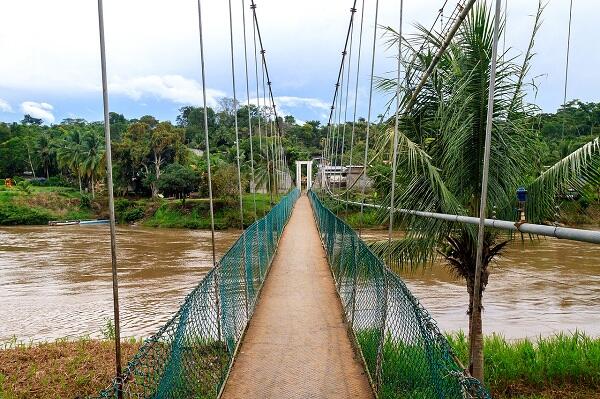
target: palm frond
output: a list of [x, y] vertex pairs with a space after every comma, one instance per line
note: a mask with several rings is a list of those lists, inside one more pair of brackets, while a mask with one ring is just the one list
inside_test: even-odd
[[585, 184], [600, 185], [600, 137], [595, 138], [567, 156], [560, 160], [545, 171], [528, 186], [529, 196], [527, 206], [527, 218], [532, 222], [542, 222], [551, 217], [554, 212], [558, 196], [565, 194], [567, 190], [574, 190], [581, 189]]

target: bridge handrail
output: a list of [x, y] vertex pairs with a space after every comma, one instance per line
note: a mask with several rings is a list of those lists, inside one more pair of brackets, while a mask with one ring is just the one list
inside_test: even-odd
[[300, 194], [297, 189], [293, 189], [266, 215], [249, 226], [217, 263], [185, 298], [177, 313], [153, 335], [145, 341], [128, 364], [121, 377], [114, 379], [111, 385], [100, 393], [96, 398], [173, 398], [196, 397], [216, 398], [219, 394], [232, 363], [239, 344], [254, 310], [259, 293], [267, 274], [283, 230], [291, 214], [294, 205]]
[[324, 206], [316, 194], [310, 190], [309, 195], [321, 237], [347, 320], [355, 336], [372, 383], [376, 392], [409, 397], [446, 398], [490, 398], [489, 394], [481, 384], [461, 368], [448, 342], [428, 312], [411, 293], [402, 279], [385, 265], [358, 236], [350, 226]]

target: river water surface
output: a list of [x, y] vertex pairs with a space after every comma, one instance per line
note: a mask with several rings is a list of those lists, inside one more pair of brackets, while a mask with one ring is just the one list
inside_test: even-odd
[[[24, 341], [88, 335], [98, 337], [106, 319], [112, 316], [112, 295], [108, 226], [73, 226], [53, 227], [37, 226], [33, 227], [0, 227], [0, 342], [15, 337]], [[484, 328], [486, 332], [499, 332], [510, 338], [552, 334], [559, 331], [572, 331], [577, 328], [591, 335], [600, 336], [600, 246], [552, 239], [512, 243], [502, 259], [496, 264], [484, 297]], [[147, 337], [154, 332], [173, 315], [186, 295], [199, 281], [211, 266], [210, 232], [172, 229], [152, 229], [137, 227], [118, 227], [118, 241], [122, 331], [123, 336]], [[466, 306], [467, 296], [464, 283], [452, 277], [441, 263], [423, 270], [401, 273], [407, 284], [446, 332], [467, 328]], [[238, 231], [217, 232], [217, 256], [222, 255], [239, 235]], [[384, 237], [386, 232], [370, 231], [365, 234], [366, 240]]]
[[[108, 225], [48, 227], [44, 226], [0, 228], [0, 332], [0, 341], [14, 336], [23, 340], [45, 340], [63, 337], [88, 335], [98, 337], [108, 317], [112, 317], [112, 284]], [[118, 227], [117, 239], [122, 332], [123, 336], [145, 337], [153, 333], [172, 316], [187, 293], [195, 286], [211, 267], [212, 259], [209, 231], [128, 227]], [[237, 231], [216, 232], [217, 259], [230, 247], [239, 235]]]

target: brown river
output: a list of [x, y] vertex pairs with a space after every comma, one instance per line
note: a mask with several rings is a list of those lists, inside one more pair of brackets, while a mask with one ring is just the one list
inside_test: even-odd
[[[0, 342], [14, 338], [25, 342], [80, 336], [100, 337], [107, 318], [112, 316], [110, 253], [107, 226], [75, 226], [53, 227], [37, 226], [33, 227], [0, 227]], [[552, 239], [514, 242], [495, 266], [484, 299], [484, 328], [487, 333], [498, 332], [510, 338], [543, 335], [578, 329], [594, 336], [600, 336], [600, 246]], [[118, 239], [122, 332], [123, 336], [146, 337], [153, 333], [172, 316], [185, 296], [199, 281], [211, 265], [210, 232], [204, 231], [118, 227]], [[464, 283], [453, 278], [442, 264], [413, 272], [401, 273], [407, 284], [446, 332], [467, 328], [466, 308], [467, 298]], [[218, 255], [223, 254], [236, 239], [239, 231], [217, 232]], [[384, 236], [386, 232], [370, 231], [364, 237], [370, 239]]]

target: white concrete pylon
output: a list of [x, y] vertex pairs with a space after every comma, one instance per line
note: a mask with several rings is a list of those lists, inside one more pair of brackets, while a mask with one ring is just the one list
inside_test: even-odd
[[302, 191], [302, 166], [306, 165], [307, 174], [306, 185], [306, 189], [309, 190], [312, 186], [312, 167], [313, 161], [296, 161], [296, 184], [298, 189]]

